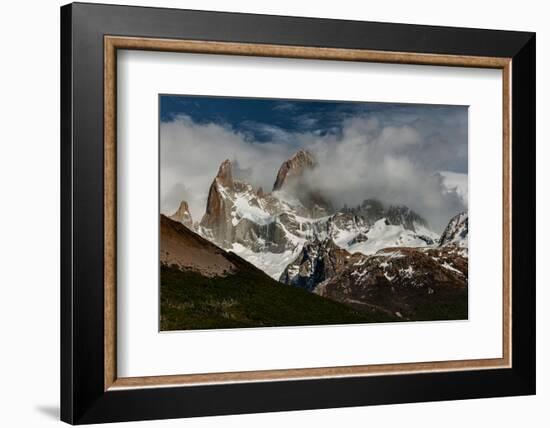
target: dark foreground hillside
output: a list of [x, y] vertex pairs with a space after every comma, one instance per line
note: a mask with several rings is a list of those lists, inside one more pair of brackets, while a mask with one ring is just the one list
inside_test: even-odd
[[295, 287], [279, 283], [233, 254], [229, 254], [239, 269], [236, 273], [223, 277], [207, 277], [197, 273], [163, 265], [161, 269], [161, 330], [232, 328], [317, 325], [361, 323], [392, 321], [400, 320], [380, 311], [359, 312], [347, 306], [316, 295]]

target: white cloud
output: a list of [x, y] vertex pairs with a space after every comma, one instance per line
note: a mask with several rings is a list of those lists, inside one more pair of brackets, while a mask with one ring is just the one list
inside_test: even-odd
[[160, 135], [161, 169], [161, 212], [170, 213], [176, 209], [182, 199], [187, 199], [193, 218], [199, 221], [204, 211], [209, 187], [222, 161], [226, 159], [237, 160], [240, 170], [246, 171], [247, 178], [257, 186], [263, 186], [265, 190], [270, 190], [273, 184], [275, 175], [281, 163], [294, 153], [291, 144], [259, 143], [248, 141], [245, 135], [234, 132], [230, 128], [214, 124], [196, 124], [189, 117], [181, 116], [174, 121], [161, 123]]
[[237, 132], [226, 126], [211, 124], [196, 124], [189, 117], [183, 116], [174, 121], [161, 124], [161, 210], [169, 214], [176, 209], [181, 199], [187, 199], [194, 219], [199, 220], [204, 212], [207, 192], [220, 163], [227, 158], [238, 161], [238, 169], [254, 186], [261, 186], [267, 191], [271, 190], [279, 165], [300, 148], [309, 149], [317, 158], [320, 167], [307, 177], [311, 186], [319, 189], [337, 206], [358, 204], [365, 198], [375, 197], [389, 204], [405, 204], [426, 218], [435, 230], [441, 231], [451, 217], [467, 207], [461, 195], [444, 185], [442, 176], [419, 161], [416, 155], [426, 143], [416, 128], [410, 125], [384, 125], [374, 117], [360, 116], [344, 120], [341, 132], [322, 136], [314, 132], [291, 132], [274, 130], [268, 125], [262, 125], [273, 134], [269, 143], [252, 141], [250, 136]]
[[465, 205], [469, 204], [468, 203], [468, 174], [459, 173], [448, 171], [440, 171], [438, 172], [442, 177], [443, 186], [450, 192], [456, 192], [462, 199]]

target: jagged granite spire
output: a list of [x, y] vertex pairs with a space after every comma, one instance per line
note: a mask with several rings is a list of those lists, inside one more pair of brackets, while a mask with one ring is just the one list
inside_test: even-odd
[[224, 189], [233, 190], [234, 184], [232, 173], [232, 165], [231, 160], [227, 159], [222, 162], [214, 179], [209, 189], [205, 213], [199, 225], [210, 230], [214, 238], [219, 245], [226, 246], [230, 243], [231, 237], [231, 226], [227, 220], [230, 216], [231, 206], [228, 206], [222, 193]]
[[215, 179], [222, 185], [227, 188], [232, 189], [234, 184], [233, 180], [232, 167], [232, 163], [228, 158], [221, 163], [217, 175]]
[[289, 179], [299, 177], [308, 169], [313, 169], [317, 164], [317, 163], [314, 157], [309, 151], [303, 150], [299, 150], [289, 159], [284, 162], [279, 169], [273, 188], [274, 191], [279, 190], [287, 183]]
[[191, 213], [190, 213], [187, 201], [182, 200], [177, 210], [169, 218], [173, 220], [181, 223], [187, 227], [192, 229], [193, 223]]

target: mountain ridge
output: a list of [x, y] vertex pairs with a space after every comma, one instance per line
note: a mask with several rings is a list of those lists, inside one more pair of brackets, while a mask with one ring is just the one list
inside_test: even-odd
[[[195, 230], [201, 235], [225, 249], [234, 251], [263, 269], [276, 279], [282, 274], [284, 261], [289, 262], [298, 255], [303, 245], [313, 240], [331, 237], [338, 246], [352, 252], [374, 253], [384, 245], [407, 245], [420, 246], [433, 244], [439, 236], [430, 230], [426, 220], [406, 206], [400, 205], [384, 206], [379, 200], [367, 199], [356, 209], [350, 208], [335, 209], [328, 204], [318, 191], [309, 188], [306, 184], [296, 187], [304, 174], [316, 168], [317, 163], [312, 153], [301, 150], [282, 164], [277, 173], [273, 191], [268, 193], [232, 176], [232, 162], [228, 159], [222, 162], [210, 186], [205, 213]], [[376, 223], [384, 219], [384, 224]], [[374, 244], [377, 239], [381, 245]], [[380, 240], [386, 234], [385, 240]]]
[[[427, 221], [407, 206], [397, 204], [386, 206], [378, 199], [366, 199], [358, 206], [350, 208], [346, 206], [339, 210], [328, 211], [324, 208], [312, 208], [303, 204], [300, 196], [292, 193], [292, 186], [287, 185], [289, 179], [298, 179], [304, 172], [316, 167], [316, 160], [310, 152], [300, 151], [281, 165], [277, 174], [275, 190], [267, 193], [233, 177], [231, 160], [227, 159], [221, 163], [210, 187], [205, 213], [200, 222], [192, 228], [202, 236], [223, 248], [240, 255], [279, 281], [288, 266], [295, 263], [305, 246], [317, 241], [332, 240], [334, 244], [350, 253], [373, 254], [386, 247], [425, 247], [436, 245], [450, 233], [439, 235], [430, 230]], [[461, 246], [467, 247], [467, 237]], [[179, 208], [187, 205], [183, 200]]]

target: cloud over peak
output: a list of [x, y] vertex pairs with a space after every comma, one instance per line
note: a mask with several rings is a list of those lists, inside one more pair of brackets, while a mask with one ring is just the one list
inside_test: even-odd
[[[250, 123], [238, 128], [225, 123], [198, 123], [188, 116], [182, 115], [160, 124], [161, 165], [161, 211], [168, 214], [175, 210], [183, 198], [188, 201], [193, 218], [200, 219], [204, 211], [209, 186], [221, 162], [226, 159], [233, 160], [236, 177], [247, 180], [255, 186], [270, 190], [280, 165], [300, 149], [313, 153], [319, 166], [308, 174], [309, 185], [320, 190], [336, 207], [358, 205], [366, 198], [376, 198], [388, 204], [405, 204], [427, 219], [434, 229], [441, 230], [450, 217], [466, 208], [464, 198], [444, 183], [444, 177], [436, 173], [443, 166], [447, 169], [453, 169], [453, 158], [444, 163], [437, 152], [459, 138], [454, 130], [458, 125], [452, 120], [448, 124], [432, 119], [419, 118], [413, 114], [393, 120], [387, 112], [368, 112], [354, 115], [344, 114], [336, 132], [320, 132], [316, 129], [288, 130], [269, 124]], [[254, 137], [262, 126], [266, 136], [260, 141]], [[279, 110], [290, 110], [286, 104], [280, 104]], [[248, 134], [246, 126], [257, 128]], [[467, 152], [467, 146], [454, 149]]]

